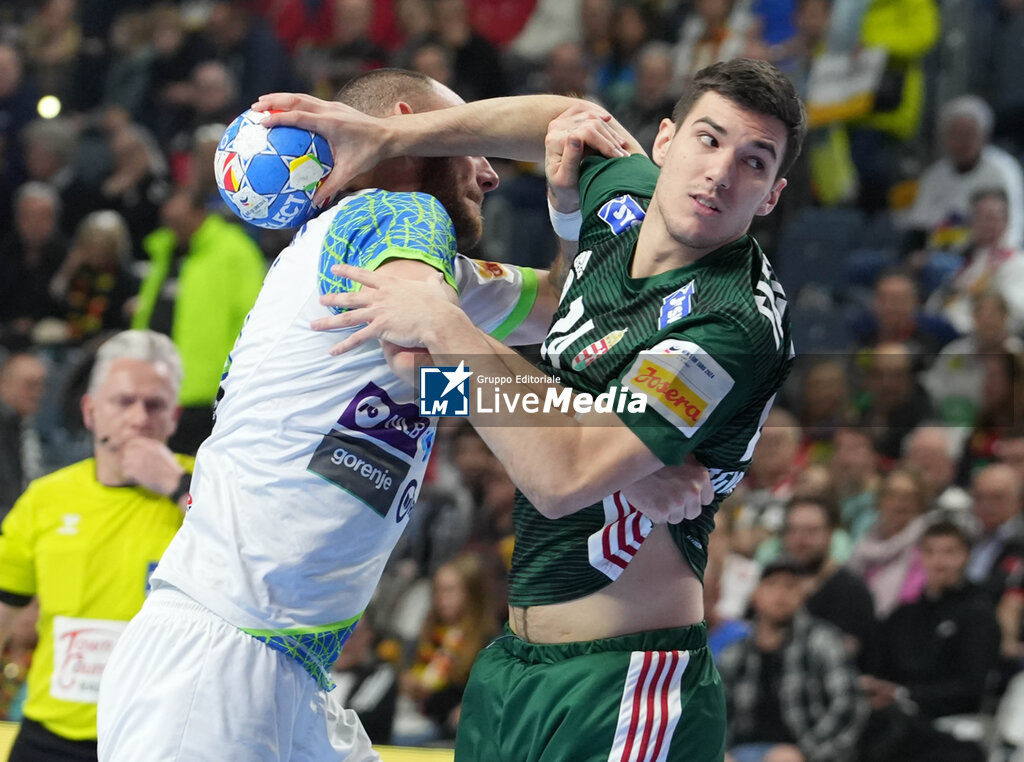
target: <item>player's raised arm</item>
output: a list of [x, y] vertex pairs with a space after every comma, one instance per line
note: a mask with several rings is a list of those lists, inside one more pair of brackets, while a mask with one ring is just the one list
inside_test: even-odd
[[590, 102], [556, 95], [515, 96], [483, 100], [434, 111], [401, 114], [386, 118], [370, 117], [342, 104], [299, 94], [275, 93], [262, 96], [254, 105], [253, 109], [277, 111], [264, 122], [269, 126], [284, 124], [314, 130], [329, 141], [335, 160], [335, 167], [316, 195], [318, 203], [335, 194], [352, 178], [383, 160], [399, 156], [422, 156], [429, 157], [467, 155], [486, 156], [540, 162], [544, 155], [544, 142], [550, 121], [572, 109], [580, 122], [595, 118], [603, 125], [595, 128], [593, 148], [605, 156], [625, 156], [637, 149], [636, 143], [603, 107]]

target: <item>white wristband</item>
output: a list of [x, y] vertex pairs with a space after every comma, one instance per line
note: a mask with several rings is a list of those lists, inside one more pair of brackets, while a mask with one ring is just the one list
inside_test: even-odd
[[554, 231], [559, 238], [568, 241], [578, 241], [583, 219], [581, 210], [579, 209], [569, 213], [560, 212], [554, 208], [549, 197], [548, 204], [550, 221]]

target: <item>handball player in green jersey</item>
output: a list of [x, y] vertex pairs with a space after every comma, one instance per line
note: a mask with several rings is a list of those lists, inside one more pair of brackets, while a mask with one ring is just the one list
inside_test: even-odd
[[[738, 59], [698, 71], [656, 139], [650, 160], [631, 142], [631, 156], [587, 156], [585, 149], [602, 131], [602, 120], [570, 111], [551, 123], [546, 140], [546, 168], [553, 221], [571, 253], [560, 303], [541, 351], [540, 370], [576, 395], [630, 400], [608, 412], [553, 409], [505, 410], [470, 408], [471, 421], [516, 482], [515, 549], [510, 576], [508, 632], [480, 654], [465, 694], [456, 750], [458, 760], [602, 762], [606, 760], [722, 760], [726, 719], [720, 680], [707, 648], [701, 587], [714, 512], [746, 472], [762, 424], [792, 364], [793, 352], [785, 292], [748, 229], [754, 217], [774, 210], [805, 136], [805, 111], [790, 81], [766, 62]], [[374, 338], [427, 349], [439, 366], [465, 362], [475, 377], [491, 380], [500, 399], [551, 394], [533, 381], [539, 370], [479, 331], [444, 296], [442, 283], [411, 283], [341, 265], [335, 273], [363, 284], [361, 291], [324, 298], [347, 311], [322, 321], [318, 327], [354, 329], [334, 348], [341, 353]], [[380, 125], [379, 151], [472, 151], [489, 129], [487, 101]], [[657, 479], [661, 469], [693, 461], [708, 467], [715, 495], [699, 511], [645, 506], [642, 512], [629, 502], [629, 485]]]

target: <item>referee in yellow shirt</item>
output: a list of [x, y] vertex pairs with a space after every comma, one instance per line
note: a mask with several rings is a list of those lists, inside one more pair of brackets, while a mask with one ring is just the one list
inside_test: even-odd
[[193, 459], [172, 453], [166, 446], [180, 415], [177, 399], [182, 374], [180, 357], [169, 338], [151, 331], [125, 331], [107, 340], [98, 351], [88, 390], [81, 402], [84, 422], [93, 435], [94, 456], [32, 482], [0, 526], [0, 644], [7, 639], [19, 610], [35, 596], [39, 598], [38, 644], [28, 675], [28, 690], [23, 722], [9, 759], [13, 762], [96, 761], [96, 709], [100, 678], [107, 658], [125, 624], [143, 606], [150, 574], [183, 520]]

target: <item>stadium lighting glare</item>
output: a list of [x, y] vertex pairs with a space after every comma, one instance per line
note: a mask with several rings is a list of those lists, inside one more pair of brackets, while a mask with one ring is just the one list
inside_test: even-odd
[[37, 111], [40, 116], [45, 119], [51, 119], [56, 117], [60, 114], [62, 107], [61, 101], [56, 96], [50, 95], [44, 95], [38, 102], [37, 107]]

